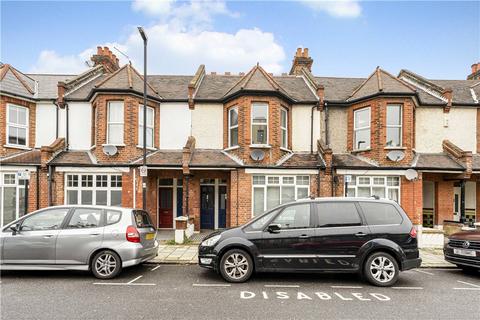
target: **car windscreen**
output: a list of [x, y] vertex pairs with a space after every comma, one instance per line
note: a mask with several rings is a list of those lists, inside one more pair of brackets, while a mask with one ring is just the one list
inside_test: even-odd
[[139, 210], [134, 210], [133, 214], [134, 216], [135, 222], [137, 227], [140, 228], [153, 227], [153, 223], [152, 223], [150, 218], [147, 212]]
[[255, 217], [251, 222], [247, 223], [247, 225], [245, 229], [245, 231], [252, 231], [263, 230], [266, 226], [266, 225], [280, 210], [281, 209], [277, 209], [269, 212], [259, 217]]

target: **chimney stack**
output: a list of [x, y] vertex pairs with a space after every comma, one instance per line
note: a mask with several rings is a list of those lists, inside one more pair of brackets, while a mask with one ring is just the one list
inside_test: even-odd
[[114, 72], [120, 68], [119, 65], [119, 59], [112, 52], [109, 48], [105, 46], [105, 47], [98, 46], [97, 49], [97, 53], [95, 54], [91, 57], [91, 61], [94, 62], [94, 67], [98, 66], [99, 65], [103, 65], [106, 71], [111, 73]]
[[473, 64], [472, 63], [471, 69], [471, 73], [472, 74], [468, 75], [467, 80], [480, 80], [480, 62], [478, 62]]
[[297, 48], [296, 53], [293, 60], [292, 65], [290, 72], [290, 75], [297, 75], [301, 74], [302, 67], [308, 69], [311, 73], [311, 68], [313, 63], [313, 59], [309, 56], [309, 52], [308, 48], [304, 48], [302, 51], [302, 48]]

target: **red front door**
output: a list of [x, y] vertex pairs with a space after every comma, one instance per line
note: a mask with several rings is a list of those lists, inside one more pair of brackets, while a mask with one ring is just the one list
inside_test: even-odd
[[173, 188], [159, 188], [159, 228], [173, 228]]

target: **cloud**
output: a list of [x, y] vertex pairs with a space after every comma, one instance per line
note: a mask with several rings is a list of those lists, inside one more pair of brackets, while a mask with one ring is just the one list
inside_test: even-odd
[[135, 11], [142, 12], [148, 15], [160, 15], [169, 14], [173, 0], [133, 0], [132, 7]]
[[325, 0], [321, 1], [315, 0], [301, 0], [301, 2], [315, 11], [320, 12], [324, 12], [334, 17], [343, 18], [355, 18], [360, 16], [362, 12], [362, 8], [358, 0]]
[[[246, 72], [258, 62], [270, 72], [277, 73], [282, 71], [282, 63], [285, 59], [285, 53], [283, 48], [277, 41], [273, 33], [263, 31], [257, 28], [247, 29], [240, 29], [234, 32], [222, 32], [213, 30], [212, 24], [214, 15], [222, 15], [235, 16], [228, 9], [223, 1], [206, 2], [202, 1], [194, 1], [183, 3], [170, 2], [167, 9], [147, 1], [136, 0], [132, 5], [132, 9], [153, 16], [158, 20], [152, 25], [145, 28], [148, 38], [148, 72], [159, 74], [193, 74], [200, 64], [205, 64], [208, 71]], [[44, 72], [77, 73], [86, 70], [85, 62], [97, 49], [93, 47], [74, 55], [62, 55], [50, 50], [42, 51], [31, 72]], [[128, 36], [124, 42], [107, 44], [112, 50], [114, 45], [128, 55], [134, 65], [140, 72], [143, 68], [143, 45], [136, 27], [132, 27]], [[126, 62], [121, 55], [117, 54], [123, 63]]]

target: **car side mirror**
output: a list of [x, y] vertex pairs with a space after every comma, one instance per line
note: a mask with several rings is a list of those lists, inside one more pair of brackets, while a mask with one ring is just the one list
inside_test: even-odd
[[16, 224], [12, 225], [8, 228], [11, 230], [12, 230], [12, 234], [15, 235], [20, 231], [20, 226], [19, 224]]
[[279, 233], [281, 229], [281, 225], [279, 224], [271, 224], [267, 227], [267, 231], [271, 233]]

